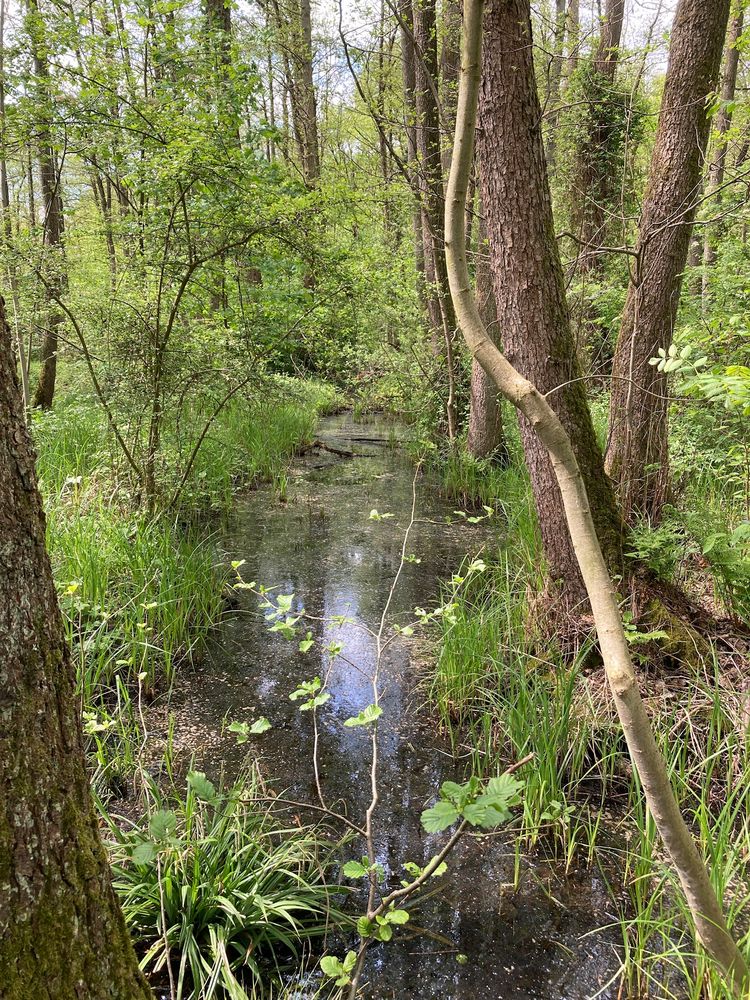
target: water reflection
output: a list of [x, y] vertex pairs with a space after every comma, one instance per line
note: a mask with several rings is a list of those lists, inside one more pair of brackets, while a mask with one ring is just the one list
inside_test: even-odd
[[[294, 469], [287, 506], [278, 504], [264, 488], [241, 499], [220, 543], [228, 559], [245, 559], [244, 577], [295, 595], [295, 603], [317, 619], [309, 628], [321, 642], [302, 655], [296, 645], [269, 631], [257, 611], [257, 597], [244, 591], [238, 611], [227, 620], [205, 666], [183, 693], [183, 714], [201, 734], [209, 770], [238, 768], [242, 756], [230, 737], [221, 736], [222, 718], [251, 720], [265, 714], [275, 727], [259, 740], [264, 773], [294, 797], [315, 800], [310, 717], [287, 698], [301, 680], [326, 675], [331, 699], [320, 712], [320, 763], [326, 798], [359, 820], [369, 800], [369, 731], [344, 728], [343, 721], [372, 702], [369, 677], [375, 658], [374, 639], [361, 625], [376, 629], [401, 557], [402, 534], [411, 510], [413, 468], [401, 455], [383, 446], [391, 428], [381, 422], [361, 429], [346, 415], [324, 420], [320, 433], [324, 441], [368, 455], [346, 460], [327, 454], [301, 459]], [[589, 871], [563, 878], [546, 863], [524, 862], [519, 890], [513, 891], [513, 844], [505, 837], [466, 838], [457, 849], [440, 893], [425, 901], [413, 915], [410, 934], [371, 950], [365, 995], [372, 998], [533, 998], [579, 1000], [596, 995], [618, 966], [614, 936], [596, 930], [614, 918], [604, 882]], [[408, 644], [398, 638], [389, 644], [381, 665], [383, 715], [380, 726], [381, 784], [377, 852], [390, 878], [397, 883], [404, 861], [426, 862], [442, 845], [443, 835], [425, 835], [418, 816], [443, 780], [463, 777], [462, 764], [455, 761], [427, 712]], [[417, 488], [419, 518], [409, 548], [422, 562], [405, 564], [392, 609], [392, 619], [404, 621], [416, 607], [437, 598], [440, 579], [450, 575], [467, 551], [500, 543], [494, 527], [444, 524], [451, 509], [428, 479], [420, 479]], [[321, 648], [334, 641], [343, 645], [345, 656], [333, 660]], [[396, 515], [385, 521], [368, 520], [371, 508]], [[329, 619], [340, 614], [354, 621], [335, 625]], [[598, 995], [614, 998], [614, 988]], [[426, 932], [415, 937], [413, 924]]]

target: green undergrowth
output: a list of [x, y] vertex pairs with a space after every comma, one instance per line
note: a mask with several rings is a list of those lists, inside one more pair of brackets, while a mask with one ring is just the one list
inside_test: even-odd
[[[622, 967], [616, 975], [625, 996], [684, 997], [728, 1000], [729, 993], [703, 955], [695, 953], [689, 915], [663, 852], [631, 766], [601, 670], [591, 665], [591, 643], [584, 643], [577, 658], [564, 662], [552, 641], [541, 642], [532, 625], [539, 611], [529, 604], [540, 589], [538, 550], [532, 534], [523, 532], [523, 518], [509, 535], [507, 548], [494, 558], [484, 554], [487, 569], [451, 595], [452, 615], [441, 616], [430, 696], [458, 752], [469, 757], [473, 773], [497, 774], [510, 762], [534, 754], [523, 773], [526, 783], [523, 809], [518, 826], [517, 850], [539, 850], [566, 866], [584, 863], [598, 866], [610, 883], [622, 939]], [[748, 790], [750, 786], [750, 744], [739, 673], [731, 674], [715, 655], [697, 664], [685, 665], [672, 683], [649, 668], [636, 637], [633, 650], [643, 672], [645, 696], [680, 804], [698, 840], [735, 931], [746, 946], [750, 912]]]
[[38, 454], [37, 467], [47, 515], [48, 545], [68, 639], [73, 652], [92, 758], [110, 783], [134, 766], [138, 706], [169, 686], [180, 664], [200, 657], [210, 631], [223, 613], [227, 567], [217, 560], [212, 534], [222, 513], [228, 511], [237, 488], [271, 480], [280, 491], [293, 453], [313, 438], [318, 415], [338, 408], [341, 401], [335, 390], [320, 383], [284, 378], [269, 379], [263, 395], [234, 400], [214, 419], [191, 468], [176, 510], [164, 506], [183, 476], [189, 455], [212, 410], [209, 401], [192, 407], [180, 422], [166, 425], [158, 475], [163, 501], [161, 513], [146, 514], [97, 398], [77, 385], [65, 385], [65, 375], [52, 412], [34, 414], [33, 431]]
[[216, 787], [202, 772], [189, 771], [184, 787], [171, 782], [166, 789], [150, 779], [145, 786], [146, 811], [135, 823], [126, 825], [104, 813], [109, 830], [114, 886], [121, 900], [126, 921], [140, 954], [142, 967], [156, 981], [172, 983], [176, 1000], [237, 1000], [284, 995], [282, 975], [298, 967], [314, 941], [324, 948], [326, 936], [347, 923], [340, 909], [343, 890], [334, 882], [335, 847], [322, 829], [285, 827], [262, 802], [263, 789], [254, 768], [247, 767], [230, 787]]

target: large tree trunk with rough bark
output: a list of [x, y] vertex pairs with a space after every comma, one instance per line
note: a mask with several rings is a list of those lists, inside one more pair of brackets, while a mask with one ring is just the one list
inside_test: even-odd
[[[418, 167], [416, 84], [415, 53], [413, 39], [413, 17], [411, 0], [399, 0], [399, 37], [401, 52], [402, 81], [404, 96], [406, 147], [405, 165], [410, 177], [415, 179]], [[413, 201], [412, 222], [418, 295], [425, 314], [427, 311], [427, 304], [425, 282], [425, 250], [420, 199], [415, 196]], [[417, 184], [413, 183], [413, 188], [417, 189]]]
[[[614, 572], [621, 573], [622, 545], [620, 516], [613, 490], [604, 472], [602, 454], [596, 438], [574, 347], [554, 226], [541, 129], [541, 115], [533, 68], [531, 30], [527, 7], [522, 0], [496, 3], [486, 17], [480, 109], [479, 152], [482, 194], [489, 241], [499, 328], [508, 360], [548, 398], [574, 445], [607, 563]], [[521, 434], [551, 579], [559, 583], [564, 603], [571, 606], [586, 602], [586, 593], [566, 525], [564, 507], [549, 456], [528, 421], [521, 417]]]
[[41, 191], [44, 206], [43, 237], [45, 256], [42, 267], [45, 272], [46, 296], [48, 306], [40, 356], [41, 367], [33, 400], [34, 407], [49, 409], [52, 405], [55, 389], [59, 343], [59, 328], [63, 321], [63, 314], [55, 302], [65, 285], [63, 238], [64, 225], [60, 185], [60, 177], [51, 129], [53, 99], [49, 68], [46, 28], [36, 0], [30, 0], [27, 18], [27, 26], [33, 54], [34, 68], [38, 90], [37, 148]]
[[291, 70], [290, 91], [292, 118], [301, 164], [303, 179], [308, 188], [316, 187], [321, 175], [320, 152], [317, 123], [317, 106], [313, 76], [312, 22], [310, 0], [290, 0], [292, 9], [288, 27], [290, 66]]
[[[504, 463], [507, 459], [507, 450], [504, 437], [501, 407], [497, 387], [476, 359], [472, 361], [467, 449], [474, 458], [494, 457]], [[484, 220], [480, 210], [480, 219], [475, 274], [476, 296], [479, 312], [488, 334], [496, 345], [500, 347], [497, 314]]]
[[151, 995], [139, 969], [111, 883], [87, 779], [73, 668], [65, 637], [45, 544], [45, 520], [35, 475], [33, 450], [26, 426], [3, 302], [0, 298], [0, 598], [0, 862], [0, 993], [4, 1000], [145, 1000]]
[[671, 343], [696, 208], [701, 191], [702, 170], [709, 130], [707, 99], [716, 84], [729, 11], [729, 0], [680, 0], [674, 18], [665, 86], [642, 212], [634, 265], [615, 352], [610, 409], [610, 442], [607, 454], [607, 470], [616, 482], [626, 519], [631, 521], [643, 516], [657, 523], [668, 494], [667, 376], [648, 362], [662, 349], [666, 351]]

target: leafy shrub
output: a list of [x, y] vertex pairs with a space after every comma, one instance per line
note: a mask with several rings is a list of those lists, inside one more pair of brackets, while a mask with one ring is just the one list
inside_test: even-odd
[[152, 781], [148, 789], [153, 808], [136, 824], [124, 831], [109, 817], [114, 881], [131, 934], [143, 951], [142, 968], [155, 975], [171, 969], [177, 1000], [206, 1000], [263, 995], [274, 973], [311, 938], [320, 937], [342, 919], [327, 879], [333, 860], [330, 849], [311, 829], [283, 829], [256, 799], [256, 780], [248, 770], [226, 791], [218, 791], [202, 772], [189, 772], [185, 793], [162, 793]]

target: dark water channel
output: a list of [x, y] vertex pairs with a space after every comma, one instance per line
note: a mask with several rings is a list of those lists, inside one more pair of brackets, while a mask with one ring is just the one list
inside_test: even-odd
[[[464, 839], [453, 856], [439, 892], [419, 905], [408, 928], [390, 943], [370, 949], [364, 996], [375, 998], [542, 998], [554, 1000], [617, 996], [615, 987], [599, 992], [618, 966], [617, 933], [599, 929], [615, 919], [603, 879], [589, 869], [565, 877], [548, 861], [524, 859], [519, 890], [513, 891], [514, 846], [507, 835]], [[288, 502], [281, 505], [268, 487], [241, 497], [219, 543], [228, 559], [246, 559], [242, 576], [296, 595], [294, 605], [323, 620], [341, 614], [376, 629], [400, 560], [402, 533], [411, 511], [413, 465], [387, 442], [395, 430], [383, 420], [356, 425], [348, 414], [323, 419], [318, 435], [327, 444], [362, 455], [349, 459], [319, 450], [296, 462], [290, 474]], [[314, 802], [311, 714], [299, 712], [288, 696], [300, 680], [328, 674], [329, 702], [319, 711], [321, 770], [326, 798], [361, 823], [369, 796], [370, 743], [367, 729], [346, 729], [342, 722], [373, 701], [368, 677], [375, 659], [373, 638], [355, 625], [320, 624], [312, 629], [323, 641], [302, 655], [297, 645], [267, 631], [254, 594], [243, 590], [237, 612], [229, 615], [204, 666], [176, 694], [180, 717], [190, 721], [207, 770], [237, 771], [247, 746], [239, 748], [231, 734], [222, 733], [222, 719], [251, 721], [265, 715], [274, 728], [254, 740], [265, 776], [290, 797]], [[425, 835], [418, 817], [443, 780], [463, 776], [463, 765], [455, 760], [424, 703], [424, 693], [408, 642], [392, 642], [381, 666], [380, 779], [377, 850], [391, 886], [398, 885], [404, 860], [424, 864], [442, 846], [445, 834]], [[465, 554], [498, 543], [499, 525], [445, 524], [453, 507], [426, 477], [416, 487], [419, 519], [408, 547], [422, 562], [406, 564], [392, 607], [392, 621], [405, 621], [416, 605], [426, 606], [437, 598], [439, 582], [456, 570]], [[338, 657], [331, 665], [322, 647], [332, 640], [342, 643], [347, 660]], [[367, 519], [372, 507], [395, 516], [381, 523]], [[363, 848], [354, 843], [349, 856], [358, 857]]]

